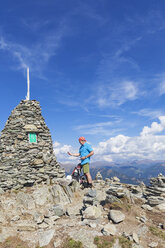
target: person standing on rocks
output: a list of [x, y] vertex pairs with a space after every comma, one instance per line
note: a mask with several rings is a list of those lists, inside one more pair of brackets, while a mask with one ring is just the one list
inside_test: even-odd
[[94, 153], [94, 152], [91, 146], [87, 143], [85, 138], [84, 137], [80, 137], [79, 139], [79, 143], [81, 144], [79, 151], [79, 153], [74, 153], [76, 154], [68, 152], [68, 155], [78, 157], [80, 156], [81, 161], [81, 165], [83, 168], [84, 176], [85, 174], [88, 183], [88, 187], [92, 188], [92, 178], [90, 174], [89, 168], [90, 158]]

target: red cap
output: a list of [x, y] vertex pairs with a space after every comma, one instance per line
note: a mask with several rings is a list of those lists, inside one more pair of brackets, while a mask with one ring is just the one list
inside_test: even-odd
[[79, 138], [79, 141], [86, 141], [86, 140], [83, 136]]

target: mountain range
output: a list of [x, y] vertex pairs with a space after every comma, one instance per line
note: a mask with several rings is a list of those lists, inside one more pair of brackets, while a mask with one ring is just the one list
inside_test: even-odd
[[[140, 184], [138, 183], [143, 182], [148, 185], [151, 177], [155, 177], [160, 173], [164, 174], [165, 176], [165, 161], [142, 160], [133, 160], [135, 161], [119, 162], [115, 163], [109, 162], [99, 162], [101, 161], [93, 162], [90, 166], [90, 171], [92, 178], [96, 177], [97, 172], [100, 172], [104, 180], [106, 179], [104, 178], [110, 178], [114, 176], [117, 176], [120, 180], [123, 183], [136, 184]], [[66, 174], [71, 174], [75, 166], [72, 164], [61, 164], [61, 166], [65, 168]]]

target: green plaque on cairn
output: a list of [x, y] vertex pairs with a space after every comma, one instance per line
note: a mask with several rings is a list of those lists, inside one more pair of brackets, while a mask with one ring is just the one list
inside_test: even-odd
[[37, 137], [36, 133], [30, 133], [28, 134], [29, 138], [29, 143], [37, 143]]

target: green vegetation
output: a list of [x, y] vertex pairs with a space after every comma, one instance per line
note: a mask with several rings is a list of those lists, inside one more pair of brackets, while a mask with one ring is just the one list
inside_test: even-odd
[[97, 248], [112, 248], [114, 243], [115, 243], [116, 238], [117, 239], [119, 240], [119, 245], [120, 243], [121, 248], [132, 248], [132, 244], [133, 244], [131, 241], [124, 237], [123, 236], [119, 237], [113, 236], [115, 237], [109, 236], [96, 236], [94, 239], [94, 244], [97, 245]]
[[25, 242], [21, 240], [17, 237], [10, 237], [8, 238], [4, 241], [4, 242], [0, 244], [0, 248], [29, 248], [29, 247], [26, 242]]
[[111, 236], [96, 236], [94, 239], [94, 244], [97, 245], [97, 248], [111, 248], [115, 241], [115, 238]]
[[114, 202], [110, 204], [110, 208], [112, 209], [119, 210], [124, 210], [128, 212], [131, 208], [130, 203], [129, 205], [127, 201], [126, 203], [126, 201], [124, 198], [125, 201], [119, 202]]
[[131, 248], [132, 246], [132, 241], [129, 240], [125, 237], [122, 236], [118, 238], [119, 240], [119, 244], [120, 244], [122, 248]]
[[164, 232], [158, 228], [153, 226], [150, 226], [149, 229], [152, 234], [160, 238], [165, 241], [165, 232]]
[[83, 248], [83, 246], [81, 242], [80, 241], [76, 241], [71, 238], [68, 238], [65, 243], [63, 247], [64, 248]]

